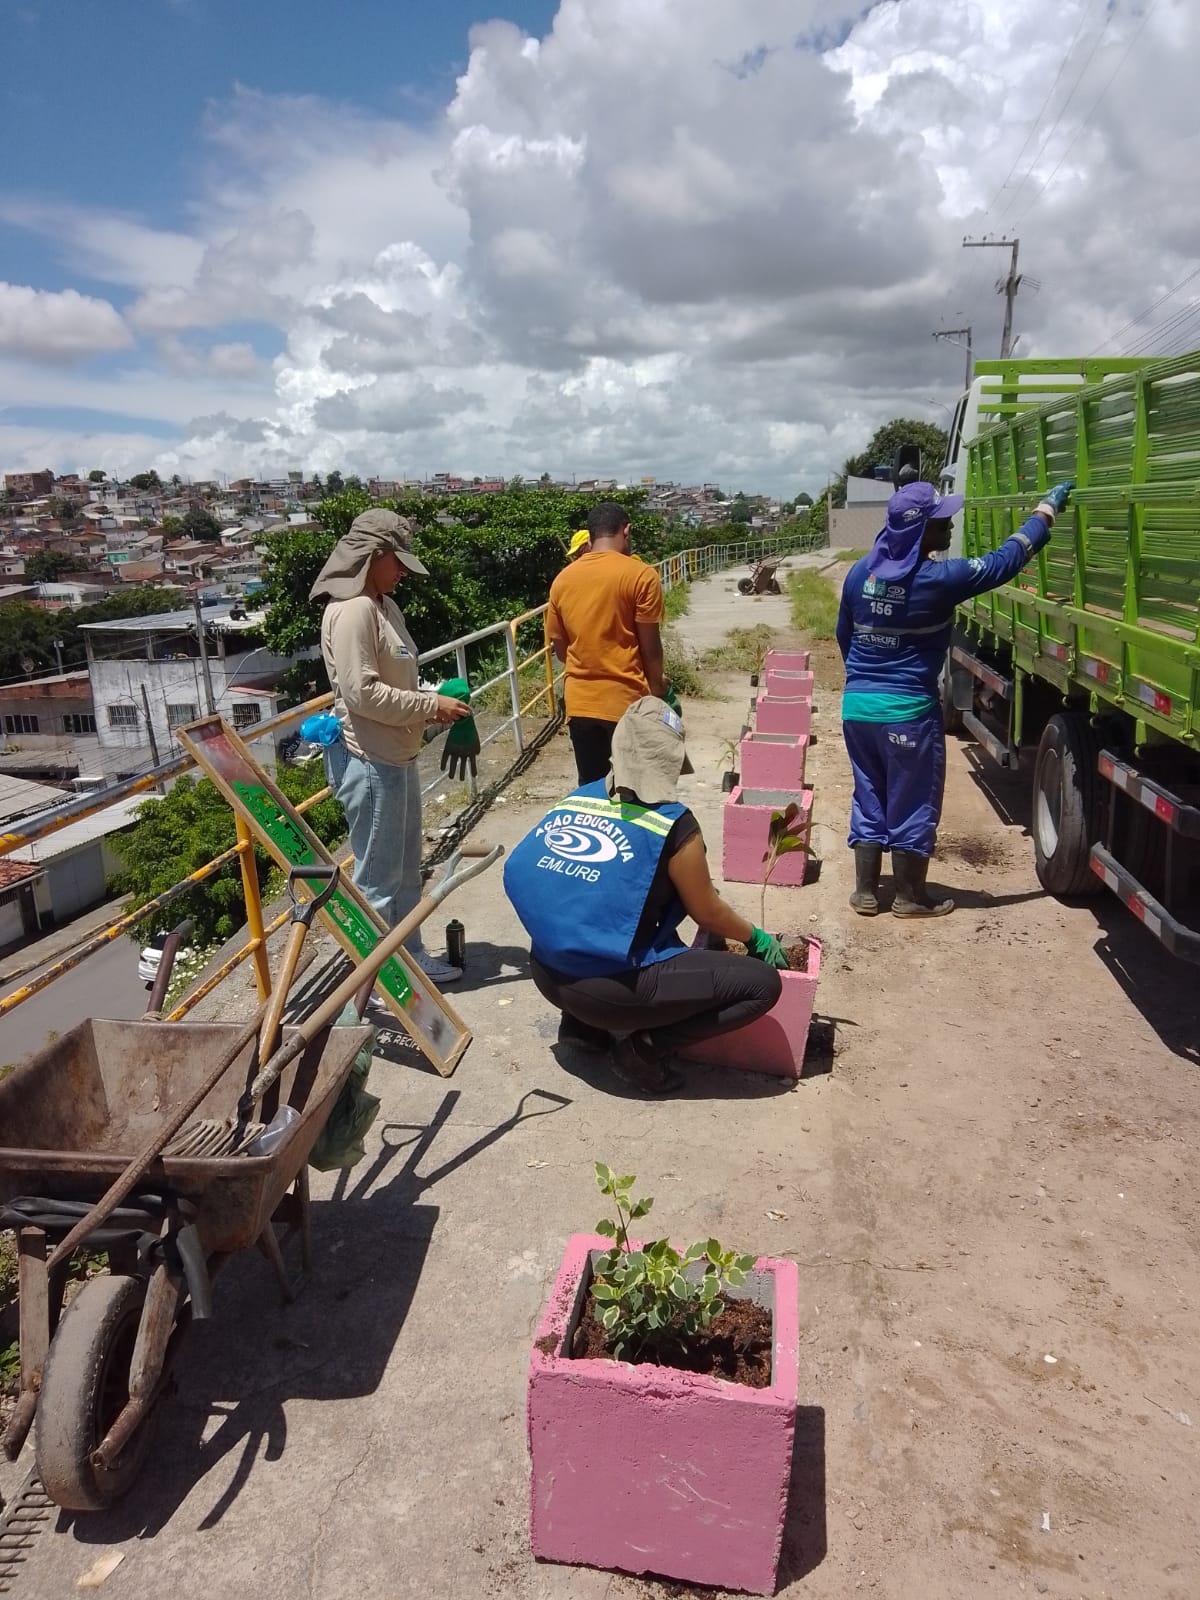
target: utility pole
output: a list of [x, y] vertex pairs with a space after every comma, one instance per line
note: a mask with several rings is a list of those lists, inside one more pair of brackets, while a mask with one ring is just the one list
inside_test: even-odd
[[1010, 357], [1012, 342], [1012, 325], [1015, 300], [1022, 278], [1017, 269], [1019, 239], [984, 239], [976, 240], [964, 237], [961, 245], [965, 248], [1002, 248], [1011, 250], [1011, 263], [1007, 276], [997, 282], [997, 292], [1004, 294], [1006, 303], [1000, 355], [1001, 360]]
[[146, 686], [143, 682], [140, 686], [140, 691], [145, 713], [148, 736], [152, 755], [153, 764], [157, 767], [160, 763], [160, 757], [153, 725], [149, 700]]
[[201, 613], [201, 602], [198, 594], [194, 597], [193, 604], [196, 621], [200, 658], [206, 699], [206, 709], [209, 716], [216, 715], [216, 708], [208, 656], [204, 624]]
[[[973, 371], [972, 336], [973, 330], [971, 324], [963, 328], [936, 331], [931, 335], [937, 340], [945, 339], [966, 350], [966, 358], [964, 390], [969, 390], [971, 384]], [[961, 336], [965, 336], [965, 345], [963, 344]]]

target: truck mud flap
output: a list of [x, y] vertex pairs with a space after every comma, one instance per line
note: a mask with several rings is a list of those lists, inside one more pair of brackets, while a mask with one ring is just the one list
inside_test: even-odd
[[[961, 644], [953, 644], [950, 653], [950, 669], [953, 676], [965, 673], [976, 679], [1007, 705], [1011, 703], [1013, 695], [1013, 681], [993, 668]], [[1019, 751], [1004, 737], [999, 734], [971, 709], [970, 699], [965, 706], [959, 706], [957, 695], [954, 702], [961, 712], [962, 726], [985, 750], [999, 766], [1015, 770], [1019, 764]]]

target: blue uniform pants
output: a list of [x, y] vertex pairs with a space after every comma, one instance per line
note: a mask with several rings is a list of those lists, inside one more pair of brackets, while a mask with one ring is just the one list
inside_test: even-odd
[[945, 775], [945, 740], [941, 710], [916, 720], [903, 722], [844, 721], [843, 732], [854, 778], [849, 844], [871, 843], [928, 857], [933, 853], [942, 805]]

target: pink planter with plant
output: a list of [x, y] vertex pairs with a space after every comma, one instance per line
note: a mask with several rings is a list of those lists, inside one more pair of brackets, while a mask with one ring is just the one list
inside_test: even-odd
[[[723, 810], [723, 841], [722, 870], [725, 881], [762, 884], [764, 876], [764, 859], [769, 848], [772, 817], [792, 803], [799, 808], [800, 815], [795, 831], [807, 843], [810, 830], [813, 798], [811, 788], [797, 793], [764, 788], [751, 788], [740, 784], [727, 797]], [[804, 883], [808, 850], [797, 850], [780, 857], [772, 871], [771, 880], [776, 885], [798, 887]]]
[[782, 697], [761, 692], [753, 703], [755, 731], [762, 733], [783, 733], [795, 735], [807, 735], [811, 734], [812, 704], [811, 699], [802, 697]]
[[767, 649], [764, 661], [764, 671], [768, 673], [773, 671], [808, 672], [810, 665], [810, 655], [809, 651], [790, 652]]
[[739, 749], [739, 773], [741, 785], [749, 789], [799, 790], [803, 787], [808, 740], [808, 735], [798, 735], [752, 732], [741, 739]]
[[795, 1263], [767, 1258], [757, 1259], [734, 1298], [749, 1298], [769, 1309], [772, 1319], [771, 1382], [763, 1389], [657, 1364], [570, 1357], [574, 1331], [584, 1311], [594, 1268], [611, 1239], [577, 1234], [570, 1239], [529, 1359], [527, 1416], [531, 1467], [531, 1547], [537, 1558], [664, 1577], [769, 1595], [774, 1593], [787, 1508], [797, 1400], [798, 1278]]
[[816, 939], [807, 941], [807, 963], [804, 970], [783, 970], [780, 974], [783, 985], [780, 999], [769, 1013], [743, 1028], [688, 1046], [680, 1055], [706, 1064], [794, 1079], [801, 1077], [821, 964], [821, 945]]

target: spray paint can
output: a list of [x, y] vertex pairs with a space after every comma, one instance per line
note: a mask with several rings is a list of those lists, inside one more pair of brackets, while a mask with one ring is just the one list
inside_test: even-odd
[[462, 922], [457, 919], [452, 919], [445, 928], [446, 958], [450, 965], [461, 968], [465, 966], [465, 928]]

